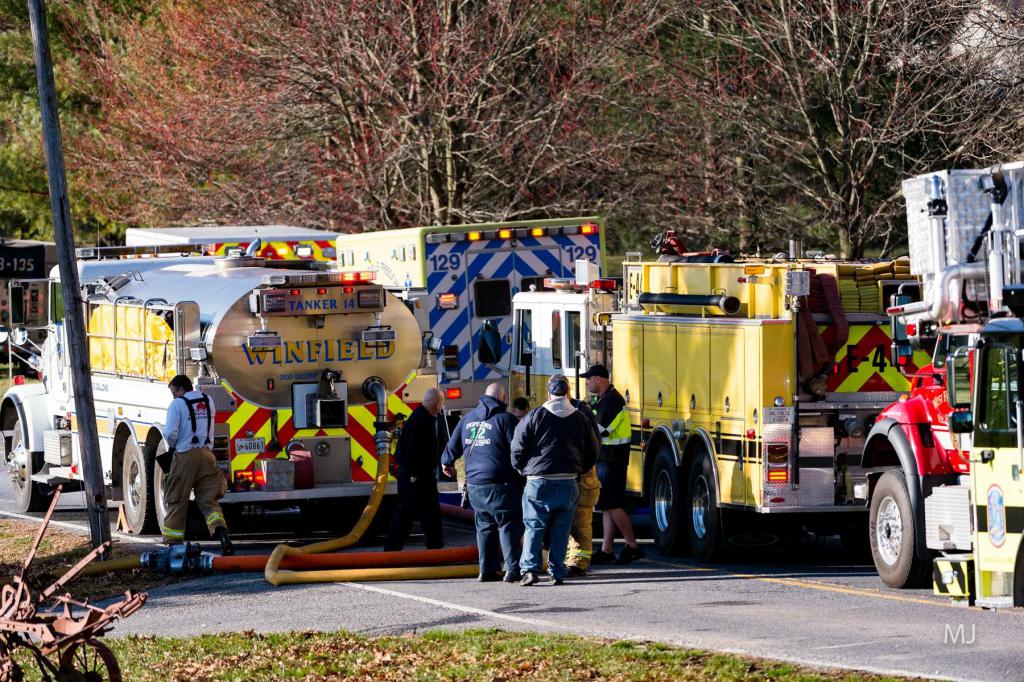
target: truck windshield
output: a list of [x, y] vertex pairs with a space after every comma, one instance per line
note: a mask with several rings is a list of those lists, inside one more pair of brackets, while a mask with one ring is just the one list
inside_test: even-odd
[[[984, 350], [982, 381], [978, 384], [981, 388], [979, 424], [979, 435], [986, 434], [1002, 442], [1001, 436], [1008, 436], [1011, 441], [1015, 437], [1016, 425], [1016, 404], [1018, 392], [1018, 350], [1012, 346], [998, 343], [987, 346]], [[993, 441], [986, 443], [992, 445], [1004, 445]], [[1012, 441], [1005, 444], [1012, 445]]]
[[934, 368], [938, 370], [944, 368], [948, 357], [953, 354], [957, 348], [966, 347], [969, 342], [969, 336], [964, 334], [940, 334], [938, 338], [932, 360]]

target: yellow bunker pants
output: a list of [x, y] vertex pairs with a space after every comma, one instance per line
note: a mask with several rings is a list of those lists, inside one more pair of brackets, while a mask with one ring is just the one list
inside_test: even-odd
[[196, 502], [212, 535], [217, 527], [227, 528], [219, 501], [227, 491], [226, 479], [217, 465], [216, 458], [209, 448], [202, 447], [174, 453], [170, 471], [164, 479], [165, 499], [168, 508], [162, 531], [164, 541], [168, 543], [184, 542], [188, 506], [191, 494], [194, 489]]
[[601, 485], [596, 472], [596, 466], [592, 468], [580, 477], [579, 484], [580, 493], [571, 528], [566, 564], [584, 570], [589, 568], [592, 554], [593, 534], [593, 515], [595, 506], [599, 498]]

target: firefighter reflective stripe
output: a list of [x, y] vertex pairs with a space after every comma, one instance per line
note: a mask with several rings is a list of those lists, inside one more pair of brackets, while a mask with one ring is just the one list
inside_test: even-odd
[[943, 558], [935, 558], [933, 562], [933, 592], [937, 595], [953, 597], [970, 597], [973, 592], [973, 560], [969, 558], [959, 560]]
[[206, 516], [206, 522], [208, 526], [212, 528], [215, 523], [226, 524], [225, 519], [222, 514], [217, 512], [213, 512]]
[[167, 528], [165, 527], [162, 532], [164, 538], [175, 540], [184, 538], [184, 529], [180, 529], [182, 530]]
[[602, 445], [614, 445], [627, 444], [631, 443], [632, 437], [631, 428], [627, 411], [623, 408], [607, 427], [602, 427]]

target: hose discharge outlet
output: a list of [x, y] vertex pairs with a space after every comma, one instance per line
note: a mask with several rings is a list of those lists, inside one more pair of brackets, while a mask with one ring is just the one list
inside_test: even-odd
[[365, 398], [376, 403], [377, 411], [374, 440], [377, 453], [377, 470], [373, 488], [366, 506], [352, 530], [343, 537], [296, 548], [281, 544], [273, 550], [264, 570], [265, 579], [274, 586], [306, 583], [475, 577], [478, 571], [477, 565], [408, 566], [377, 568], [356, 568], [294, 571], [282, 568], [282, 562], [287, 558], [338, 551], [352, 546], [360, 540], [372, 522], [379, 508], [386, 490], [389, 475], [392, 438], [387, 406], [388, 392], [383, 379], [373, 375], [363, 382], [362, 391]]

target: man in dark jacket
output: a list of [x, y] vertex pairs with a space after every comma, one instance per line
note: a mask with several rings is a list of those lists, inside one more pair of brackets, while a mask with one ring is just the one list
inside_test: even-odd
[[520, 567], [523, 574], [521, 584], [525, 586], [536, 584], [541, 563], [541, 547], [546, 528], [551, 527], [551, 542], [548, 560], [552, 579], [556, 585], [561, 584], [567, 575], [565, 559], [570, 529], [579, 495], [578, 477], [595, 465], [600, 445], [590, 417], [575, 408], [568, 398], [569, 384], [564, 375], [553, 375], [548, 383], [548, 401], [521, 420], [515, 431], [511, 452], [513, 465], [527, 478], [522, 504], [526, 529]]
[[437, 486], [436, 470], [438, 463], [437, 417], [443, 406], [443, 400], [439, 391], [432, 387], [426, 391], [421, 403], [410, 415], [401, 431], [394, 456], [398, 491], [396, 510], [391, 523], [389, 535], [384, 546], [384, 551], [398, 551], [403, 548], [411, 530], [414, 520], [418, 519], [425, 535], [425, 542], [428, 549], [443, 548], [442, 525]]
[[466, 483], [469, 499], [475, 513], [475, 526], [479, 557], [479, 581], [486, 582], [501, 580], [498, 570], [503, 555], [505, 566], [504, 582], [518, 582], [520, 545], [523, 533], [522, 512], [522, 479], [512, 466], [510, 452], [512, 438], [518, 419], [506, 410], [506, 392], [501, 384], [493, 383], [487, 387], [477, 406], [463, 417], [448, 443], [442, 456], [442, 468], [449, 477], [455, 474], [454, 461], [464, 457]]

